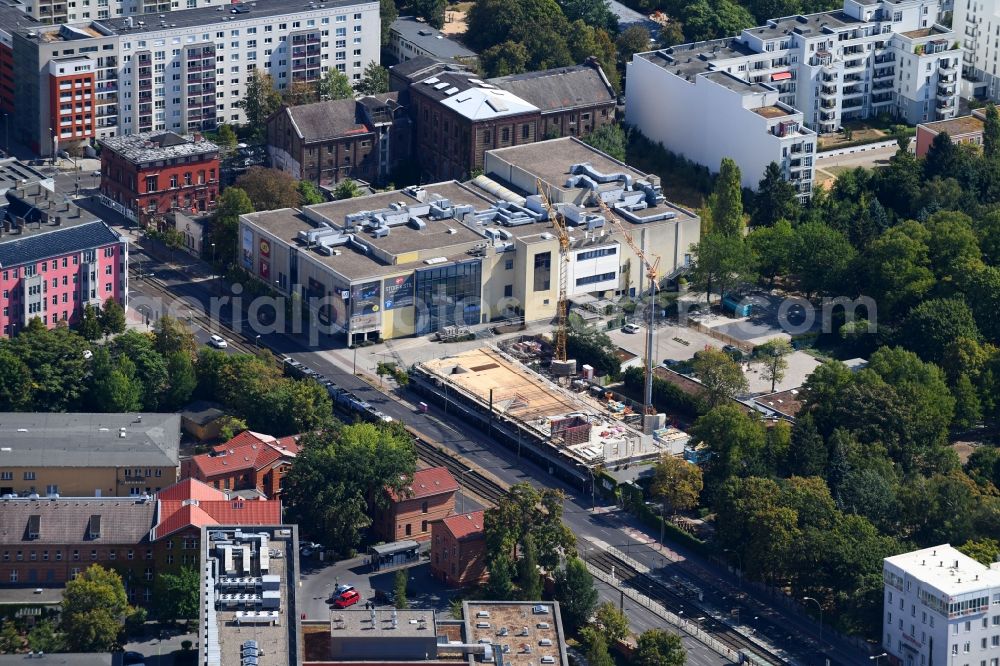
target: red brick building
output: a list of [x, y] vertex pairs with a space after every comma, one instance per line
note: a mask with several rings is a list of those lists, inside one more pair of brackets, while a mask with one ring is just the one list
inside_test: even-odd
[[488, 577], [485, 560], [486, 550], [485, 534], [483, 525], [484, 511], [477, 511], [448, 517], [432, 525], [431, 564], [431, 575], [451, 586], [477, 585], [486, 581]]
[[53, 59], [48, 63], [49, 75], [49, 119], [54, 153], [59, 151], [59, 142], [63, 141], [69, 145], [75, 145], [95, 136], [95, 110], [94, 106], [96, 69], [94, 61], [85, 56], [71, 56]]
[[218, 146], [196, 135], [192, 140], [168, 131], [124, 135], [101, 140], [101, 199], [104, 204], [117, 210], [131, 219], [145, 224], [151, 219], [173, 210], [198, 214], [214, 210], [219, 192], [220, 163]]
[[229, 491], [256, 490], [273, 499], [280, 496], [283, 478], [298, 451], [298, 436], [278, 438], [250, 431], [244, 431], [229, 441], [213, 448], [212, 452], [183, 460], [181, 468], [181, 479], [196, 479], [219, 490]]
[[379, 515], [375, 521], [375, 528], [380, 537], [389, 542], [406, 539], [425, 541], [431, 538], [431, 525], [455, 513], [455, 494], [459, 489], [458, 483], [446, 468], [436, 467], [419, 470], [414, 474], [412, 482], [404, 496], [400, 497], [391, 491], [387, 491], [391, 501], [388, 507], [379, 511]]

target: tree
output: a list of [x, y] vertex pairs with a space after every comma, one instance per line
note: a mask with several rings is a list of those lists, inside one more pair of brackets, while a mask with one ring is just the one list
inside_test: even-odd
[[697, 506], [699, 497], [703, 487], [702, 473], [701, 468], [675, 456], [664, 454], [654, 468], [654, 474], [650, 489], [652, 494], [661, 499], [668, 511], [672, 514], [677, 511], [685, 511]]
[[52, 622], [45, 620], [41, 620], [33, 626], [29, 632], [27, 637], [29, 649], [37, 653], [44, 653], [51, 654], [65, 651], [65, 642], [63, 636], [57, 632]]
[[748, 389], [748, 382], [739, 364], [723, 351], [713, 348], [709, 348], [696, 353], [692, 363], [692, 369], [695, 375], [703, 385], [709, 405], [718, 406], [739, 395], [745, 393]]
[[237, 255], [238, 245], [237, 237], [240, 215], [251, 213], [255, 211], [253, 204], [246, 192], [239, 187], [228, 187], [220, 194], [211, 231], [211, 242], [214, 247], [206, 245], [204, 249], [207, 259], [214, 261], [221, 259], [222, 264], [226, 265], [233, 261]]
[[740, 170], [735, 161], [730, 158], [723, 158], [720, 167], [714, 190], [709, 202], [713, 227], [713, 232], [729, 236], [742, 237], [745, 226], [742, 198], [741, 177]]
[[135, 377], [140, 381], [142, 393], [141, 398], [143, 409], [152, 412], [159, 411], [165, 393], [169, 387], [169, 378], [166, 358], [158, 352], [155, 346], [155, 336], [151, 333], [143, 333], [132, 330], [119, 335], [109, 344], [108, 348], [113, 358], [125, 357], [135, 365]]
[[642, 633], [638, 639], [636, 652], [632, 663], [636, 666], [683, 666], [686, 662], [686, 651], [679, 636], [660, 629], [651, 629]]
[[411, 5], [412, 9], [416, 15], [425, 19], [429, 25], [440, 30], [444, 25], [446, 0], [412, 0]]
[[21, 649], [23, 642], [19, 632], [13, 621], [9, 619], [4, 619], [0, 631], [0, 653], [15, 653]]
[[[482, 65], [491, 76], [530, 70], [538, 70], [571, 65], [573, 60], [568, 44], [569, 23], [556, 0], [476, 0], [467, 14], [468, 29], [466, 35], [471, 47], [480, 52]], [[522, 68], [503, 73], [496, 68], [499, 63], [517, 64], [512, 56], [516, 53], [524, 56]], [[493, 48], [506, 42], [510, 43], [503, 49], [506, 53], [503, 58], [498, 58]], [[520, 50], [511, 45], [520, 45]]]
[[615, 666], [614, 660], [609, 653], [608, 642], [605, 637], [597, 630], [593, 627], [588, 626], [583, 628], [580, 632], [582, 640], [586, 648], [586, 657], [588, 666]]
[[393, 22], [398, 18], [399, 14], [395, 0], [380, 0], [381, 38], [381, 47], [387, 47], [390, 41], [390, 29]]
[[506, 76], [526, 71], [530, 55], [526, 47], [522, 44], [508, 40], [481, 51], [480, 56], [480, 62], [485, 72], [491, 76]]
[[47, 330], [38, 318], [34, 318], [14, 339], [3, 341], [1, 349], [6, 349], [21, 362], [8, 367], [0, 366], [0, 378], [15, 370], [23, 370], [22, 364], [28, 371], [0, 390], [0, 396], [4, 390], [10, 391], [25, 384], [25, 379], [30, 380], [30, 391], [25, 395], [31, 398], [30, 408], [35, 411], [79, 411], [87, 384], [85, 380], [89, 363], [83, 354], [90, 346], [82, 336], [62, 326]]
[[305, 81], [295, 81], [288, 85], [281, 95], [283, 105], [290, 107], [314, 103], [319, 101], [319, 86]]
[[620, 161], [624, 161], [626, 156], [627, 137], [625, 132], [619, 124], [615, 123], [604, 125], [597, 129], [584, 139], [585, 143], [595, 148]]
[[514, 586], [513, 577], [515, 566], [509, 556], [505, 553], [499, 553], [489, 558], [488, 570], [489, 578], [484, 588], [484, 592], [489, 599], [504, 600], [512, 600], [514, 596]]
[[353, 180], [348, 178], [343, 180], [339, 183], [334, 191], [334, 199], [338, 200], [354, 198], [362, 195], [361, 190]]
[[979, 540], [970, 540], [957, 547], [959, 551], [988, 567], [992, 564], [1000, 560], [1000, 541], [992, 538], [984, 538]]
[[1000, 117], [995, 104], [991, 103], [986, 105], [983, 138], [983, 154], [989, 160], [997, 159], [1000, 155]]
[[769, 473], [764, 465], [766, 440], [765, 431], [759, 419], [751, 416], [734, 404], [725, 404], [711, 410], [696, 420], [690, 430], [694, 442], [705, 444], [713, 454], [707, 467], [706, 474], [710, 478], [709, 488], [732, 476], [750, 476]]
[[776, 162], [771, 162], [767, 167], [754, 197], [754, 207], [750, 222], [755, 226], [771, 226], [780, 220], [796, 221], [799, 215], [800, 205], [795, 187], [784, 178], [781, 168]]
[[941, 364], [946, 350], [950, 342], [962, 338], [975, 341], [980, 337], [972, 312], [964, 300], [955, 298], [947, 299], [931, 299], [923, 302], [911, 310], [902, 324], [900, 331], [903, 345], [926, 361]]
[[858, 271], [861, 275], [862, 292], [875, 299], [879, 306], [879, 318], [887, 320], [896, 319], [913, 305], [919, 302], [934, 286], [936, 281], [930, 267], [929, 250], [926, 240], [926, 228], [914, 221], [909, 221], [891, 228], [872, 242], [860, 258]]
[[23, 411], [33, 406], [33, 390], [31, 373], [26, 364], [7, 346], [0, 342], [0, 411]]
[[299, 194], [303, 205], [313, 205], [322, 203], [326, 201], [325, 197], [311, 181], [305, 180], [301, 180], [298, 185]]
[[795, 233], [790, 222], [785, 219], [779, 219], [772, 226], [755, 228], [749, 235], [747, 239], [756, 261], [757, 267], [762, 276], [768, 278], [772, 285], [776, 276], [788, 274], [792, 263], [795, 241]]
[[741, 284], [752, 281], [754, 276], [754, 257], [747, 242], [740, 236], [712, 232], [702, 237], [701, 242], [693, 247], [694, 265], [691, 278], [695, 288], [706, 291], [706, 299], [709, 303], [712, 291], [725, 295], [737, 290]]
[[215, 141], [220, 148], [226, 150], [231, 150], [236, 148], [238, 141], [237, 136], [231, 125], [227, 124], [220, 124], [216, 131]]
[[255, 128], [256, 133], [261, 133], [265, 130], [267, 118], [281, 107], [281, 96], [275, 89], [273, 79], [261, 69], [255, 69], [247, 81], [243, 98], [237, 102], [246, 114], [248, 127]]
[[752, 15], [743, 7], [729, 0], [697, 0], [693, 2], [684, 3], [678, 17], [683, 25], [684, 35], [688, 41], [703, 41], [738, 34], [743, 30], [756, 24]]
[[606, 376], [616, 377], [620, 372], [621, 363], [616, 355], [617, 348], [607, 334], [592, 326], [580, 328], [575, 327], [570, 330], [566, 338], [567, 356], [575, 359], [581, 364], [590, 364], [594, 369], [595, 375], [599, 377]]
[[523, 537], [521, 548], [521, 556], [517, 563], [518, 579], [518, 585], [521, 591], [522, 600], [540, 600], [542, 596], [542, 583], [537, 564], [537, 549], [530, 534]]
[[139, 411], [142, 406], [142, 385], [135, 377], [136, 366], [128, 357], [120, 356], [112, 360], [107, 348], [99, 347], [94, 353], [92, 360], [92, 372], [90, 392], [91, 404], [94, 411], [108, 413]]
[[80, 321], [77, 325], [77, 330], [81, 336], [87, 340], [93, 341], [99, 339], [102, 334], [102, 329], [98, 311], [88, 302], [83, 309]]
[[569, 632], [574, 633], [587, 622], [593, 613], [597, 605], [598, 593], [594, 586], [593, 579], [584, 562], [575, 556], [567, 560], [564, 568], [556, 572], [554, 592], [554, 598], [559, 601], [562, 619]]
[[290, 521], [294, 519], [316, 540], [345, 553], [360, 544], [364, 532], [371, 524], [371, 510], [388, 505], [390, 492], [400, 495], [405, 493], [415, 468], [415, 453], [410, 437], [402, 428], [382, 427], [362, 423], [305, 435], [302, 441], [302, 447], [285, 478], [284, 499]]
[[608, 642], [613, 644], [625, 640], [630, 634], [630, 627], [628, 617], [611, 602], [603, 602], [597, 609], [595, 613], [595, 625], [599, 628], [601, 633], [607, 638]]
[[941, 132], [934, 137], [925, 156], [924, 169], [925, 180], [930, 180], [936, 177], [946, 178], [955, 171], [958, 156], [956, 147], [947, 132]]
[[564, 556], [575, 555], [575, 535], [562, 523], [563, 495], [559, 490], [545, 489], [540, 492], [528, 484], [521, 483], [511, 486], [507, 495], [501, 498], [496, 506], [486, 510], [484, 517], [484, 529], [487, 546], [487, 563], [492, 573], [495, 559], [506, 559], [512, 568], [519, 546], [523, 549], [526, 537], [530, 536], [537, 550], [539, 566], [553, 571]]
[[179, 410], [190, 401], [192, 395], [197, 385], [197, 378], [191, 357], [187, 352], [177, 351], [169, 355], [167, 362], [167, 370], [169, 387], [165, 396], [165, 402], [169, 409]]
[[126, 318], [124, 309], [114, 298], [109, 297], [105, 302], [101, 310], [100, 319], [101, 328], [105, 335], [118, 334], [123, 333], [126, 328]]
[[396, 570], [394, 577], [394, 595], [393, 602], [396, 609], [405, 609], [409, 608], [409, 603], [407, 598], [408, 576], [408, 570], [404, 569]]
[[318, 87], [318, 92], [321, 100], [330, 100], [349, 99], [354, 97], [354, 90], [349, 79], [346, 74], [336, 69], [331, 67], [326, 72], [319, 82]]
[[365, 68], [361, 80], [357, 83], [356, 88], [358, 93], [364, 95], [374, 95], [389, 92], [389, 74], [388, 69], [379, 65], [376, 61], [371, 61]]
[[634, 24], [619, 33], [615, 43], [618, 54], [619, 62], [626, 63], [631, 61], [633, 55], [638, 52], [644, 52], [650, 50], [650, 32], [645, 26], [638, 24]]
[[193, 355], [197, 347], [197, 343], [192, 332], [180, 321], [168, 315], [164, 315], [158, 319], [154, 328], [155, 342], [155, 348], [162, 356], [167, 357], [176, 352], [181, 352]]
[[74, 652], [110, 652], [118, 642], [125, 619], [134, 610], [129, 606], [122, 578], [117, 572], [105, 569], [95, 564], [84, 570], [80, 575], [66, 583], [63, 596], [61, 620], [68, 648]]
[[825, 468], [828, 460], [828, 453], [826, 443], [816, 427], [813, 418], [810, 414], [805, 414], [802, 418], [798, 419], [792, 430], [791, 444], [788, 454], [788, 470], [790, 474], [806, 477], [820, 475]]
[[818, 292], [834, 292], [843, 281], [846, 273], [855, 255], [855, 251], [844, 234], [820, 222], [805, 222], [796, 228], [796, 241], [794, 247], [792, 267], [798, 278], [801, 286], [808, 296]]
[[157, 618], [166, 621], [197, 619], [199, 611], [199, 574], [196, 568], [184, 566], [176, 574], [168, 573], [161, 573], [156, 577], [154, 602]]
[[298, 191], [296, 179], [285, 172], [280, 170], [255, 166], [250, 168], [237, 179], [235, 185], [245, 191], [256, 211], [274, 210], [284, 208], [295, 208], [301, 204], [301, 197]]
[[791, 344], [785, 338], [774, 338], [756, 347], [754, 351], [754, 359], [762, 366], [762, 378], [771, 381], [771, 392], [775, 391], [776, 383], [782, 380], [788, 365], [787, 358], [793, 351]]
[[580, 19], [589, 26], [600, 28], [612, 33], [618, 31], [618, 20], [603, 0], [558, 0], [563, 12], [570, 23]]

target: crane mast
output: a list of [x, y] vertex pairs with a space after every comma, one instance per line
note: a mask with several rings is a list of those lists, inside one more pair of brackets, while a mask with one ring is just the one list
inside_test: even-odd
[[647, 324], [645, 371], [644, 398], [644, 429], [648, 430], [650, 416], [656, 413], [652, 401], [653, 355], [653, 340], [656, 308], [655, 295], [658, 288], [658, 270], [660, 259], [657, 255], [652, 262], [635, 241], [631, 233], [599, 195], [595, 195], [598, 204], [606, 220], [617, 228], [622, 234], [626, 243], [641, 262], [650, 285], [650, 294], [652, 301], [649, 308], [649, 320]]
[[536, 188], [557, 234], [559, 243], [558, 293], [557, 304], [557, 325], [554, 336], [554, 357], [559, 361], [565, 362], [567, 358], [566, 346], [568, 313], [568, 290], [567, 286], [568, 278], [569, 248], [570, 238], [565, 221], [560, 213], [552, 204], [544, 186], [540, 178], [536, 178]]

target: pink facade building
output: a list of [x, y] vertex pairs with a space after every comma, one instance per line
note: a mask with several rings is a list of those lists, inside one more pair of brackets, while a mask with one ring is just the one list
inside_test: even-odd
[[110, 297], [127, 308], [127, 269], [128, 255], [127, 242], [104, 222], [38, 183], [6, 191], [6, 206], [0, 209], [0, 331], [5, 338], [14, 335], [36, 316], [50, 329], [60, 322], [76, 323], [87, 303], [99, 308]]

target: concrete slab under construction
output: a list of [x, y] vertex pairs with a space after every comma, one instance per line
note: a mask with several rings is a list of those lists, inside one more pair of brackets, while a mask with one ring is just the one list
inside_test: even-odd
[[651, 436], [643, 434], [624, 421], [623, 413], [586, 395], [568, 390], [538, 374], [497, 348], [486, 346], [451, 356], [419, 363], [417, 367], [438, 383], [446, 385], [452, 400], [460, 396], [480, 407], [488, 408], [492, 397], [493, 412], [496, 418], [515, 421], [572, 462], [588, 466], [598, 465], [613, 466], [655, 460], [669, 449]]

